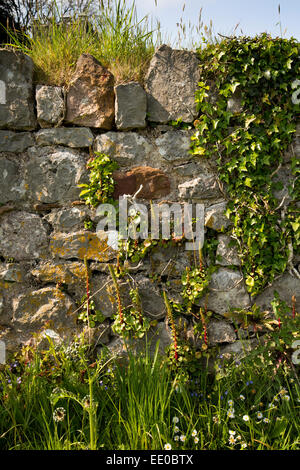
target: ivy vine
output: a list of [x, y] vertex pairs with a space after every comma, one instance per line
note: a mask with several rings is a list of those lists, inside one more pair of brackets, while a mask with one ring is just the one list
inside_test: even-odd
[[80, 192], [80, 197], [85, 200], [85, 203], [93, 207], [97, 207], [101, 203], [113, 203], [114, 201], [112, 197], [114, 190], [113, 172], [118, 168], [118, 164], [110, 159], [108, 155], [98, 152], [94, 152], [95, 155], [90, 158], [87, 163], [87, 167], [90, 171], [89, 178], [89, 183], [82, 183], [77, 186], [84, 189]]
[[[282, 183], [275, 182], [295, 134], [297, 117], [299, 117], [300, 105], [292, 102], [293, 84], [300, 74], [300, 58], [299, 43], [294, 39], [271, 38], [267, 33], [253, 38], [242, 37], [226, 39], [218, 44], [208, 44], [205, 48], [198, 51], [200, 62], [202, 80], [196, 94], [196, 101], [201, 115], [195, 122], [195, 132], [192, 138], [192, 153], [196, 156], [216, 158], [221, 182], [225, 183], [229, 200], [226, 213], [232, 222], [232, 235], [238, 243], [246, 285], [250, 294], [256, 295], [287, 269], [294, 253], [299, 252], [300, 224], [299, 206], [300, 186], [299, 178], [300, 164], [296, 156], [290, 153], [289, 167], [292, 176], [288, 189], [288, 201], [275, 197], [276, 191], [283, 188]], [[240, 109], [231, 109], [228, 105], [228, 100], [240, 95], [241, 104]]]

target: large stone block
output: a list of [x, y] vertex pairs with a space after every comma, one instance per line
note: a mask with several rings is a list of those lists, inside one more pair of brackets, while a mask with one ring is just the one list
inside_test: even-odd
[[116, 258], [117, 254], [107, 243], [107, 233], [103, 232], [102, 237], [100, 232], [97, 233], [81, 231], [70, 234], [60, 233], [56, 233], [51, 236], [50, 245], [50, 251], [53, 257], [65, 259], [77, 259], [84, 260], [85, 256], [89, 260], [104, 262]]
[[126, 130], [142, 128], [146, 127], [146, 122], [147, 98], [144, 90], [138, 82], [129, 82], [131, 83], [121, 84], [115, 87], [116, 101], [115, 105], [116, 125], [119, 130]]
[[48, 128], [60, 123], [63, 120], [65, 111], [65, 105], [64, 100], [63, 91], [61, 87], [54, 86], [38, 85], [36, 88], [36, 95], [37, 117], [39, 125], [43, 128]]
[[82, 126], [110, 130], [113, 126], [115, 110], [114, 85], [114, 76], [92, 56], [89, 54], [82, 54], [77, 61], [76, 68], [67, 93], [67, 103], [66, 122]]
[[155, 122], [164, 123], [181, 118], [185, 122], [191, 122], [196, 118], [197, 114], [195, 99], [195, 94], [200, 78], [199, 62], [195, 53], [181, 50], [174, 50], [168, 46], [162, 45], [156, 51], [151, 61], [145, 80], [145, 89], [147, 93], [148, 107], [147, 106], [148, 119]]
[[0, 128], [16, 130], [33, 130], [36, 126], [36, 119], [34, 111], [33, 76], [33, 63], [30, 57], [22, 53], [4, 49], [0, 49], [0, 83], [1, 87], [0, 108]]
[[89, 217], [90, 211], [87, 206], [81, 206], [77, 207], [68, 208], [60, 209], [55, 209], [48, 214], [44, 217], [47, 221], [47, 222], [51, 224], [55, 231], [60, 232], [71, 232], [78, 231], [84, 229], [84, 221]]
[[25, 189], [22, 184], [19, 180], [19, 170], [17, 165], [15, 162], [11, 161], [4, 157], [0, 157], [0, 203], [3, 204], [10, 201], [14, 202], [20, 200], [25, 191]]
[[236, 339], [236, 335], [233, 326], [226, 322], [221, 320], [211, 320], [208, 325], [207, 331], [209, 344], [211, 346], [222, 343], [233, 343]]
[[92, 146], [94, 138], [92, 132], [87, 128], [75, 128], [59, 127], [61, 128], [42, 129], [36, 133], [36, 141], [38, 145], [43, 145], [47, 146], [52, 145], [62, 145], [67, 146], [73, 148], [81, 148], [88, 147]]
[[68, 201], [72, 201], [79, 198], [80, 190], [77, 185], [82, 182], [86, 182], [87, 171], [86, 170], [86, 159], [84, 155], [78, 151], [59, 147], [45, 147], [35, 148], [33, 147], [28, 150], [29, 158], [25, 164], [25, 171], [24, 175], [28, 195], [31, 200], [38, 201], [44, 203], [51, 203]]
[[196, 178], [183, 183], [178, 186], [179, 194], [179, 198], [186, 200], [192, 199], [193, 200], [202, 201], [214, 199], [216, 200], [222, 197], [219, 186], [218, 181], [216, 176], [212, 174], [206, 173]]
[[264, 310], [272, 310], [271, 302], [274, 298], [275, 291], [278, 293], [281, 300], [287, 303], [287, 304], [291, 309], [292, 303], [292, 296], [295, 296], [296, 300], [296, 311], [300, 313], [300, 282], [298, 278], [291, 275], [290, 273], [286, 272], [279, 278], [273, 282], [272, 286], [267, 288], [260, 294], [254, 299], [254, 302]]
[[4, 130], [0, 130], [0, 152], [8, 152], [17, 153], [25, 151], [30, 146], [34, 145], [34, 140], [33, 135], [29, 132], [19, 132], [17, 133], [12, 131]]
[[225, 202], [221, 202], [216, 204], [215, 204], [206, 208], [205, 213], [205, 226], [214, 230], [219, 231], [223, 228], [225, 229], [230, 226], [231, 223], [229, 219], [225, 215], [227, 203]]
[[96, 137], [95, 140], [94, 147], [95, 151], [108, 154], [112, 158], [117, 161], [119, 165], [126, 166], [128, 167], [133, 165], [146, 164], [155, 153], [155, 148], [148, 139], [138, 133], [132, 132], [121, 133], [119, 132], [107, 132]]
[[190, 133], [186, 131], [168, 131], [158, 138], [157, 138], [155, 142], [157, 146], [159, 152], [163, 158], [167, 161], [171, 163], [180, 161], [184, 160], [188, 160], [192, 158], [192, 155], [189, 153], [191, 145]]
[[239, 266], [241, 265], [241, 261], [238, 255], [237, 247], [234, 243], [234, 239], [227, 235], [221, 234], [218, 237], [218, 245], [216, 254], [217, 256], [216, 264], [224, 266], [231, 266], [229, 265]]
[[86, 277], [86, 269], [84, 263], [78, 262], [73, 262], [55, 263], [47, 262], [39, 265], [31, 271], [31, 275], [39, 281], [46, 283], [53, 283], [57, 284], [60, 283], [65, 284], [69, 286], [80, 284], [84, 284]]
[[15, 327], [27, 331], [28, 339], [32, 333], [45, 326], [46, 322], [50, 322], [52, 327], [61, 334], [62, 332], [65, 338], [68, 333], [76, 331], [76, 317], [73, 313], [75, 310], [75, 306], [70, 297], [55, 287], [49, 287], [30, 292], [15, 299], [13, 303], [13, 323]]
[[246, 290], [243, 276], [237, 271], [226, 268], [220, 268], [212, 274], [211, 280], [209, 286], [209, 292], [205, 298], [203, 297], [200, 299], [199, 304], [204, 307], [205, 303], [209, 310], [211, 310], [216, 313], [221, 314], [227, 313], [232, 308], [250, 308], [250, 297]]
[[20, 211], [14, 211], [2, 215], [0, 219], [0, 255], [6, 258], [12, 258], [18, 261], [45, 258], [48, 246], [48, 239], [46, 231], [41, 219], [38, 215]]
[[126, 173], [115, 172], [114, 177], [115, 184], [114, 197], [116, 199], [120, 196], [126, 194], [135, 194], [142, 185], [141, 191], [138, 194], [137, 198], [144, 199], [158, 199], [167, 195], [170, 193], [170, 183], [166, 174], [157, 168], [145, 167], [137, 167]]

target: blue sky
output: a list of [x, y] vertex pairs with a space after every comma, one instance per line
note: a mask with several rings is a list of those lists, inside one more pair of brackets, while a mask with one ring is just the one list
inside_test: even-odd
[[[173, 38], [177, 38], [177, 30], [176, 23], [179, 23], [182, 16], [184, 24], [188, 25], [189, 20], [193, 24], [197, 24], [199, 11], [203, 6], [202, 15], [203, 24], [208, 24], [212, 19], [214, 32], [229, 35], [233, 32], [235, 25], [240, 23], [236, 33], [241, 34], [241, 28], [244, 35], [252, 36], [258, 33], [267, 31], [273, 36], [280, 36], [280, 26], [275, 24], [279, 22], [278, 5], [280, 2], [281, 10], [281, 16], [282, 32], [287, 30], [283, 37], [288, 37], [292, 36], [300, 40], [300, 0], [184, 0], [157, 0], [157, 7], [154, 0], [136, 0], [137, 13], [140, 18], [148, 13], [160, 20], [163, 32], [166, 36], [171, 34]], [[184, 12], [181, 11], [185, 2], [185, 7]]]

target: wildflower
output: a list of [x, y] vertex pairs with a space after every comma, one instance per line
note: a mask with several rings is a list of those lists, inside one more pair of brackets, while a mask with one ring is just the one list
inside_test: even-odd
[[260, 412], [257, 413], [257, 418], [260, 419], [264, 418], [263, 417], [262, 413]]
[[176, 426], [174, 428], [174, 433], [178, 433], [179, 432], [179, 428], [180, 427]]
[[244, 415], [243, 418], [243, 419], [245, 422], [249, 421], [249, 416], [248, 415]]
[[241, 448], [243, 449], [247, 447], [247, 443], [241, 443]]
[[284, 389], [280, 390], [279, 394], [282, 395], [288, 394], [287, 393], [287, 389], [286, 388], [282, 388]]
[[229, 444], [233, 445], [234, 443], [235, 445], [236, 440], [233, 435], [230, 435], [229, 440]]
[[194, 439], [194, 443], [197, 444], [199, 442], [199, 438], [196, 436]]
[[63, 421], [65, 417], [66, 411], [63, 407], [58, 407], [60, 408], [56, 408], [53, 413], [53, 418], [55, 422], [59, 422]]
[[229, 430], [229, 434], [234, 436], [236, 433], [236, 431]]
[[269, 419], [268, 418], [264, 418], [263, 420], [264, 421], [262, 422], [269, 423]]
[[180, 438], [180, 439], [183, 443], [184, 441], [185, 443], [186, 437], [185, 435], [181, 435]]
[[179, 436], [177, 435], [174, 436], [174, 441], [178, 441], [179, 440]]
[[22, 381], [21, 377], [18, 377], [17, 380], [17, 384], [21, 384]]
[[228, 400], [228, 404], [231, 408], [232, 407], [234, 403], [233, 400]]
[[244, 401], [245, 400], [245, 396], [241, 394], [240, 394], [239, 398]]
[[171, 450], [172, 448], [170, 443], [166, 443], [164, 447], [165, 450]]
[[285, 395], [282, 397], [282, 401], [283, 400], [289, 401], [290, 400], [290, 396], [289, 395]]
[[197, 430], [194, 429], [192, 432], [192, 436], [194, 437], [197, 436]]
[[229, 409], [227, 413], [227, 416], [230, 418], [234, 418], [235, 417], [234, 413], [234, 409]]
[[213, 422], [217, 424], [219, 424], [219, 420], [218, 416], [213, 416]]
[[174, 416], [172, 420], [174, 424], [177, 424], [179, 422], [179, 418], [175, 416], [175, 418]]
[[88, 395], [84, 397], [82, 401], [82, 403], [84, 407], [85, 408], [89, 408], [91, 406], [90, 397], [89, 395]]
[[241, 435], [239, 435], [235, 438], [238, 440], [241, 440]]

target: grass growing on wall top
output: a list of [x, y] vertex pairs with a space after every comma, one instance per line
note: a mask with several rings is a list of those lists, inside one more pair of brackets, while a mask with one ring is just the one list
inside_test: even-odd
[[92, 55], [111, 71], [114, 75], [117, 83], [132, 80], [141, 81], [156, 47], [154, 33], [149, 24], [147, 16], [138, 21], [136, 12], [135, 1], [129, 7], [124, 0], [115, 0], [101, 7], [98, 15], [87, 18], [74, 12], [73, 16], [67, 21], [62, 16], [55, 4], [52, 18], [47, 21], [35, 21], [30, 33], [24, 35], [24, 40], [20, 40], [20, 35], [13, 31], [9, 32], [12, 46], [31, 56], [35, 65], [35, 82], [53, 85], [68, 85], [75, 69], [76, 61], [82, 53], [88, 53]]

